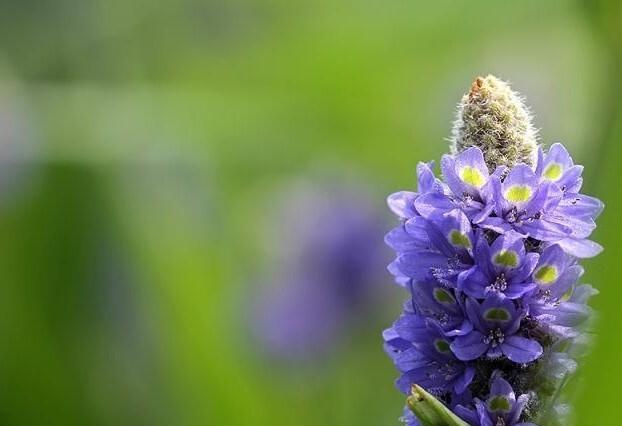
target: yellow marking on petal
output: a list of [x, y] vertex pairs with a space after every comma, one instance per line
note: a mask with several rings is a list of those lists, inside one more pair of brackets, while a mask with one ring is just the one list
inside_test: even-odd
[[524, 185], [515, 185], [510, 187], [506, 190], [504, 195], [507, 200], [514, 203], [520, 203], [528, 201], [532, 196], [533, 192], [530, 186]]
[[441, 353], [447, 353], [451, 351], [449, 342], [445, 340], [441, 339], [437, 339], [436, 341], [435, 339], [434, 345], [437, 351]]
[[543, 173], [543, 177], [548, 180], [552, 181], [556, 181], [560, 179], [563, 173], [563, 169], [561, 164], [557, 163], [550, 163], [544, 171]]
[[572, 296], [574, 292], [574, 289], [571, 287], [564, 293], [560, 299], [563, 302], [565, 302], [569, 300]]
[[503, 308], [492, 308], [485, 311], [484, 316], [485, 319], [491, 321], [509, 321], [511, 318], [509, 311]]
[[454, 297], [447, 290], [440, 288], [436, 287], [433, 292], [435, 300], [440, 303], [445, 304], [452, 304], [456, 303], [456, 301]]
[[504, 396], [495, 396], [488, 401], [488, 405], [489, 411], [496, 412], [510, 412], [512, 407], [509, 400]]
[[461, 168], [459, 174], [460, 179], [465, 183], [474, 187], [479, 188], [483, 186], [485, 182], [485, 178], [481, 171], [476, 168], [470, 166], [466, 166]]
[[514, 267], [518, 266], [518, 255], [515, 251], [509, 250], [502, 250], [495, 255], [494, 259], [494, 263], [501, 266], [510, 267], [514, 268]]
[[534, 277], [539, 284], [548, 285], [552, 284], [553, 282], [557, 280], [558, 276], [558, 272], [556, 267], [551, 265], [543, 265], [534, 272]]
[[458, 247], [471, 248], [471, 242], [467, 235], [464, 234], [457, 230], [452, 230], [449, 235], [449, 240], [451, 244]]

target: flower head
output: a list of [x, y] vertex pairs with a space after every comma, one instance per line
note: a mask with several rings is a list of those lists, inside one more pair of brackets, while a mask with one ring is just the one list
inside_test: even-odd
[[[414, 384], [425, 388], [469, 424], [479, 426], [534, 425], [545, 413], [539, 407], [554, 407], [550, 394], [576, 366], [569, 350], [581, 340], [592, 311], [586, 303], [595, 292], [590, 286], [578, 284], [583, 272], [579, 260], [599, 254], [603, 248], [589, 239], [604, 205], [597, 199], [581, 193], [583, 167], [576, 165], [562, 144], [554, 144], [547, 150], [537, 146], [527, 111], [516, 94], [497, 78], [478, 78], [459, 106], [459, 116], [454, 129], [454, 153], [441, 159], [442, 180], [434, 175], [431, 162], [418, 165], [419, 186], [416, 192], [399, 192], [389, 197], [389, 205], [401, 220], [398, 226], [387, 234], [385, 241], [397, 254], [389, 269], [397, 283], [408, 290], [410, 296], [400, 317], [384, 334], [385, 348], [401, 374], [397, 381], [398, 389], [407, 394]], [[415, 417], [407, 415], [405, 422], [416, 425]], [[534, 401], [534, 409], [525, 409], [527, 401]]]

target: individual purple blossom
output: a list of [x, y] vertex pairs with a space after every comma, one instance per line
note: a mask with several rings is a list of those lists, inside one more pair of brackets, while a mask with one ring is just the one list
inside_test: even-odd
[[404, 224], [403, 228], [396, 228], [388, 234], [385, 240], [398, 254], [396, 261], [390, 267], [392, 271], [396, 271], [397, 275], [409, 277], [419, 281], [434, 278], [451, 286], [455, 286], [459, 274], [473, 265], [473, 249], [475, 241], [471, 225], [465, 214], [459, 210], [453, 210], [442, 215], [438, 214], [427, 219], [417, 216], [410, 219]]
[[471, 331], [473, 327], [471, 323], [465, 315], [462, 299], [456, 296], [455, 292], [447, 288], [435, 280], [429, 280], [418, 282], [410, 288], [412, 298], [408, 301], [404, 310], [408, 312], [412, 311], [432, 322], [436, 323], [439, 328], [442, 329], [445, 335], [452, 337], [465, 334]]
[[[559, 163], [547, 163], [548, 156], [541, 154], [538, 166], [544, 170], [539, 174], [526, 165], [521, 164], [511, 169], [503, 180], [498, 176], [491, 178], [494, 191], [494, 216], [490, 216], [481, 222], [482, 227], [501, 233], [513, 229], [526, 236], [545, 242], [556, 243], [571, 255], [581, 258], [592, 257], [598, 254], [602, 249], [597, 243], [587, 239], [595, 228], [595, 220], [602, 211], [603, 205], [598, 199], [574, 192], [580, 190], [580, 168], [576, 166], [569, 167], [567, 179], [563, 179], [569, 186], [547, 179], [547, 170]], [[572, 165], [572, 161], [561, 144], [555, 144], [551, 149], [555, 148], [556, 157], [561, 156], [560, 152], [566, 153], [565, 163]]]
[[430, 191], [415, 199], [415, 207], [418, 213], [425, 217], [440, 211], [444, 212], [456, 208], [461, 210], [475, 223], [479, 223], [491, 213], [493, 208], [492, 199], [493, 195], [490, 175], [484, 160], [482, 151], [472, 146], [456, 156], [444, 155], [441, 162], [441, 168], [446, 184], [444, 191]]
[[449, 191], [444, 183], [434, 176], [433, 168], [434, 162], [426, 163], [420, 162], [417, 167], [418, 192], [402, 191], [393, 194], [388, 197], [387, 202], [390, 209], [399, 217], [405, 220], [420, 215], [414, 208], [414, 202], [420, 195], [432, 193], [445, 193]]
[[385, 331], [386, 351], [392, 358], [397, 368], [403, 373], [397, 382], [398, 388], [405, 393], [409, 393], [412, 383], [418, 383], [437, 394], [454, 391], [459, 394], [463, 393], [472, 380], [475, 372], [474, 368], [459, 361], [452, 352], [450, 348], [451, 340], [437, 324], [411, 312], [405, 312], [395, 323], [391, 329]]
[[543, 347], [535, 340], [523, 337], [519, 333], [521, 321], [525, 318], [526, 312], [522, 309], [518, 309], [515, 302], [498, 294], [493, 293], [481, 303], [471, 297], [466, 300], [466, 311], [469, 319], [472, 323], [474, 328], [471, 332], [463, 336], [458, 336], [451, 345], [451, 349], [456, 357], [464, 361], [472, 361], [485, 355], [488, 359], [496, 359], [503, 356], [515, 363], [530, 363], [542, 355]]
[[458, 284], [460, 289], [470, 296], [478, 298], [483, 298], [493, 293], [500, 293], [511, 299], [516, 299], [525, 295], [537, 287], [531, 276], [539, 258], [538, 253], [526, 253], [523, 236], [513, 231], [509, 231], [505, 234], [498, 236], [490, 246], [485, 238], [479, 238], [475, 251], [476, 262], [474, 266], [459, 276]]
[[494, 372], [493, 378], [490, 388], [490, 394], [486, 400], [475, 399], [475, 409], [469, 409], [459, 404], [455, 409], [456, 413], [472, 425], [481, 426], [536, 426], [532, 423], [519, 421], [522, 413], [530, 398], [530, 395], [524, 394], [517, 397], [511, 385], [505, 380], [501, 376], [499, 372]]

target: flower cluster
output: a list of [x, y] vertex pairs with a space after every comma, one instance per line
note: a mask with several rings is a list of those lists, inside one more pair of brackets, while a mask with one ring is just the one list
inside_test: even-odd
[[267, 355], [282, 362], [303, 363], [316, 363], [330, 353], [344, 337], [361, 323], [359, 316], [368, 317], [372, 306], [377, 306], [380, 280], [384, 265], [388, 260], [381, 242], [375, 237], [382, 232], [381, 215], [372, 201], [373, 197], [360, 186], [351, 184], [336, 185], [323, 183], [320, 178], [312, 180], [301, 180], [278, 192], [276, 199], [269, 200], [270, 219], [266, 226], [265, 249], [274, 251], [274, 259], [267, 263], [266, 271], [253, 284], [259, 291], [252, 301], [252, 331], [257, 342]]
[[[581, 194], [582, 166], [576, 165], [562, 144], [553, 144], [547, 152], [539, 148], [535, 165], [519, 164], [488, 169], [482, 150], [474, 145], [454, 155], [445, 155], [440, 163], [443, 180], [435, 176], [432, 164], [420, 163], [417, 168], [418, 192], [398, 192], [389, 197], [388, 204], [401, 221], [386, 237], [386, 242], [398, 255], [389, 268], [397, 283], [411, 292], [400, 318], [384, 334], [385, 348], [401, 373], [396, 386], [406, 394], [417, 383], [437, 397], [469, 424], [480, 426], [534, 424], [543, 413], [552, 410], [556, 388], [575, 365], [567, 349], [579, 338], [590, 313], [587, 301], [595, 292], [591, 286], [577, 284], [583, 270], [578, 261], [598, 254], [603, 248], [589, 239], [603, 205], [598, 199]], [[411, 414], [404, 417], [407, 424], [419, 425]]]

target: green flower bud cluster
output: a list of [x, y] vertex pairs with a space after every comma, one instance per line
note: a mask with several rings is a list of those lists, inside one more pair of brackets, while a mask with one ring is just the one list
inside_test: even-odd
[[537, 131], [533, 126], [530, 112], [527, 108], [518, 94], [512, 90], [508, 84], [494, 76], [489, 75], [485, 77], [478, 77], [473, 83], [468, 93], [464, 95], [458, 106], [457, 117], [453, 126], [451, 140], [452, 151], [454, 154], [473, 146], [480, 148], [483, 152], [486, 163], [492, 172], [496, 166], [504, 165], [510, 167], [520, 163], [531, 165], [535, 163], [537, 152]]

